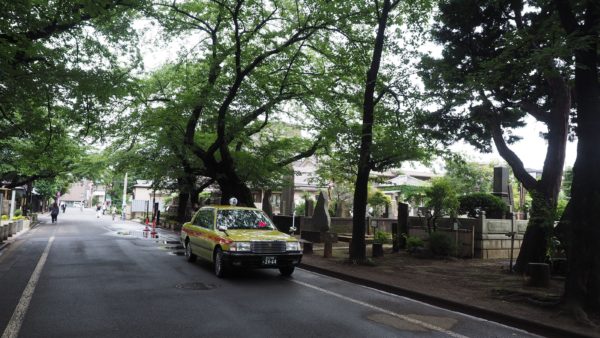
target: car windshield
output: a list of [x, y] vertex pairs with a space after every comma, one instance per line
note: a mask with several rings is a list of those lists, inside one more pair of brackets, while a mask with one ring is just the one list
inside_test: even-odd
[[217, 226], [225, 226], [229, 229], [247, 229], [272, 230], [274, 227], [269, 219], [265, 215], [265, 214], [257, 210], [219, 210], [217, 214]]

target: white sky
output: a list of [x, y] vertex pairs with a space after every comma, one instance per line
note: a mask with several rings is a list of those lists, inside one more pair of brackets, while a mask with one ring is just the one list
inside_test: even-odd
[[[531, 117], [526, 120], [527, 124], [526, 127], [516, 130], [514, 134], [524, 138], [520, 141], [508, 147], [515, 152], [523, 162], [525, 167], [529, 169], [536, 169], [540, 170], [543, 168], [547, 147], [547, 143], [539, 134], [547, 130], [544, 124], [536, 121]], [[495, 161], [500, 162], [504, 162], [494, 147], [494, 152], [491, 154], [482, 154], [469, 145], [455, 145], [452, 149], [468, 155], [474, 159], [478, 159], [483, 162]], [[567, 143], [564, 167], [573, 166], [576, 156], [577, 141]]]

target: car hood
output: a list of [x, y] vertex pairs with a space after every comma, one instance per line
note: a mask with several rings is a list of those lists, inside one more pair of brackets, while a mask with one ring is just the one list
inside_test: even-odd
[[275, 230], [235, 230], [227, 230], [227, 238], [234, 241], [273, 241], [277, 240], [282, 241], [288, 241], [293, 239], [293, 237], [279, 231]]

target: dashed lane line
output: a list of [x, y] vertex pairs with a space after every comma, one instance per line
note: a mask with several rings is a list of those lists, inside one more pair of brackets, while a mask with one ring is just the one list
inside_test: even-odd
[[348, 297], [307, 283], [296, 280], [291, 280], [292, 282], [321, 292], [359, 305], [375, 310], [400, 319], [404, 320], [413, 324], [421, 326], [430, 330], [440, 332], [452, 337], [459, 338], [467, 338], [469, 337], [460, 334], [437, 326], [426, 322], [422, 321], [391, 311], [382, 308], [371, 304]]
[[25, 316], [36, 287], [43, 268], [46, 262], [50, 248], [55, 238], [54, 236], [51, 236], [47, 245], [42, 255], [39, 260], [35, 269], [18, 303], [8, 324], [3, 333], [2, 338], [16, 338], [18, 335]]

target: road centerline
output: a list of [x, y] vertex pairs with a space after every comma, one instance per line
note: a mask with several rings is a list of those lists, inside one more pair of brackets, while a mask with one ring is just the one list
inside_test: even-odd
[[29, 306], [40, 276], [47, 259], [49, 252], [55, 237], [51, 236], [47, 245], [37, 264], [21, 297], [6, 328], [5, 329], [2, 338], [16, 338], [18, 335], [25, 316]]
[[406, 321], [423, 327], [428, 329], [446, 334], [452, 337], [459, 338], [467, 338], [469, 337], [460, 334], [437, 326], [432, 324], [409, 317], [368, 303], [345, 296], [319, 287], [314, 285], [296, 280], [290, 280], [295, 283], [318, 291], [356, 304], [381, 312], [386, 314]]

